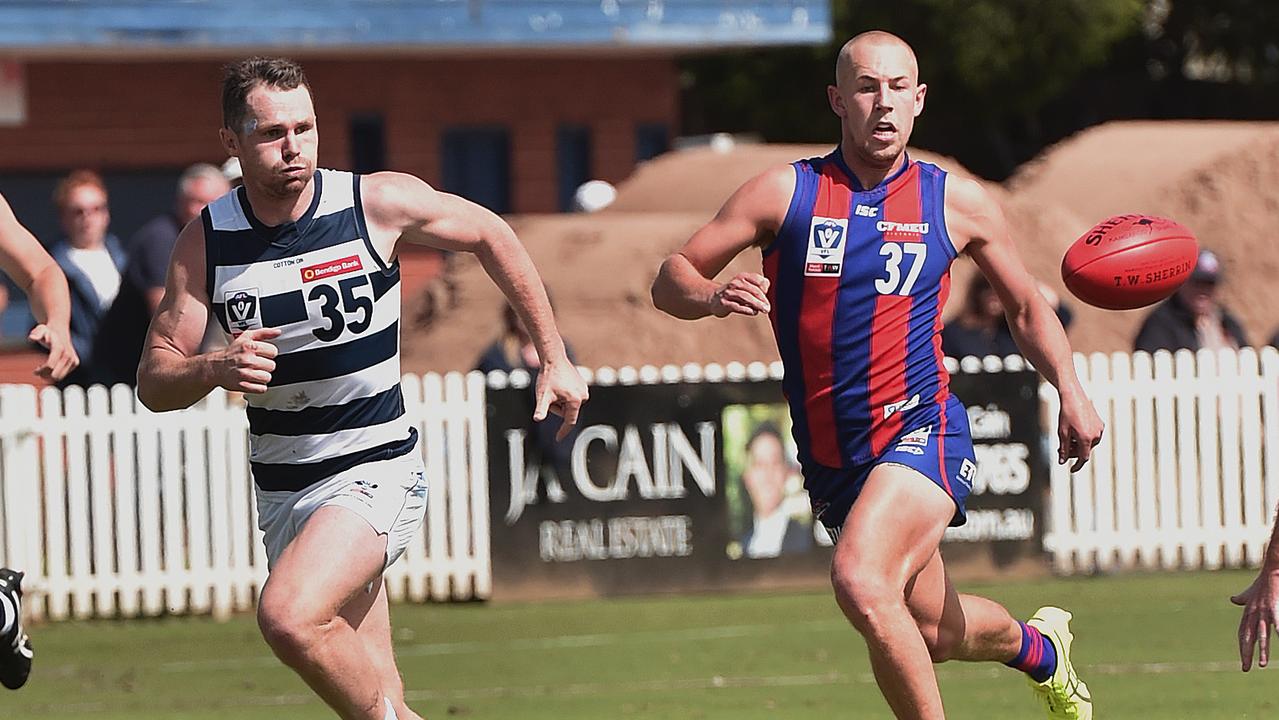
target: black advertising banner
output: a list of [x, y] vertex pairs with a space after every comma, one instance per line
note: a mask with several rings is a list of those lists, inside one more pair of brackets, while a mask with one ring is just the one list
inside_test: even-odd
[[[558, 418], [543, 427], [532, 425], [532, 391], [510, 388], [488, 390], [491, 539], [495, 597], [566, 596], [706, 590], [739, 587], [811, 584], [811, 578], [825, 576], [829, 556], [807, 551], [818, 544], [807, 506], [792, 499], [801, 484], [784, 448], [775, 454], [775, 468], [787, 474], [778, 481], [791, 496], [786, 507], [800, 522], [806, 543], [795, 544], [793, 529], [786, 559], [777, 548], [772, 569], [735, 567], [743, 542], [729, 516], [730, 507], [743, 508], [740, 493], [725, 493], [725, 468], [742, 462], [742, 451], [730, 447], [726, 458], [724, 414], [732, 408], [773, 407], [780, 396], [779, 382], [751, 382], [594, 386], [574, 435], [560, 444], [552, 439]], [[732, 442], [745, 442], [740, 430], [731, 430]]]
[[[495, 597], [555, 597], [746, 588], [813, 586], [827, 582], [831, 543], [823, 529], [813, 521], [795, 458], [789, 418], [777, 380], [594, 386], [575, 433], [563, 442], [553, 440], [558, 418], [537, 426], [531, 422], [533, 400], [531, 388], [489, 389], [488, 406], [491, 539]], [[970, 516], [978, 532], [951, 531], [946, 546], [963, 546], [956, 559], [990, 558], [997, 566], [1038, 552], [1047, 466], [1041, 462], [1036, 377], [1031, 373], [996, 376], [956, 376], [956, 387], [982, 429]]]
[[969, 562], [1001, 569], [1026, 562], [1043, 563], [1042, 542], [1050, 476], [1048, 449], [1057, 447], [1055, 437], [1045, 437], [1039, 395], [1040, 378], [1033, 370], [985, 373], [953, 373], [950, 389], [966, 406], [977, 463], [965, 526], [947, 529], [942, 550], [950, 567]]

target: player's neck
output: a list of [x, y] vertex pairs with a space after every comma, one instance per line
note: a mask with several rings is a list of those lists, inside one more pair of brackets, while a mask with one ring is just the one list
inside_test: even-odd
[[297, 220], [305, 214], [313, 201], [315, 189], [315, 181], [308, 181], [302, 191], [295, 196], [283, 197], [273, 195], [247, 183], [244, 185], [249, 204], [256, 219], [265, 226], [272, 227]]
[[906, 153], [902, 152], [888, 165], [871, 164], [849, 150], [850, 145], [847, 140], [840, 146], [840, 153], [846, 166], [855, 176], [862, 188], [869, 189], [876, 187], [886, 179], [897, 173], [906, 164]]

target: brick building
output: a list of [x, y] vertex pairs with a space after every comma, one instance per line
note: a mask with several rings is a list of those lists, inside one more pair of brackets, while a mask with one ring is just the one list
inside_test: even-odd
[[[637, 161], [663, 151], [678, 122], [678, 78], [673, 56], [566, 58], [532, 56], [489, 59], [392, 57], [350, 59], [298, 54], [313, 85], [321, 134], [321, 165], [369, 171], [390, 168], [417, 174], [435, 185], [468, 195], [500, 212], [548, 212], [564, 209], [564, 192], [593, 177], [616, 181], [629, 173]], [[225, 159], [216, 135], [220, 122], [220, 60], [141, 60], [32, 61], [25, 63], [26, 119], [20, 126], [0, 127], [0, 189], [21, 192], [20, 184], [82, 166], [98, 168], [112, 177], [114, 187], [128, 180], [149, 184], [148, 174], [172, 175], [191, 162]]]
[[302, 61], [315, 90], [322, 166], [366, 171], [392, 169], [410, 172], [443, 189], [469, 197], [503, 214], [567, 210], [574, 189], [587, 179], [621, 180], [639, 161], [663, 152], [679, 131], [678, 56], [733, 46], [817, 43], [830, 36], [829, 0], [504, 0], [303, 1], [267, 6], [255, 0], [211, 0], [195, 3], [137, 0], [124, 6], [103, 0], [0, 5], [0, 187], [22, 221], [46, 242], [59, 235], [50, 197], [56, 180], [75, 167], [100, 170], [111, 193], [112, 230], [122, 239], [171, 205], [177, 175], [191, 162], [224, 160], [216, 131], [220, 123], [220, 64], [254, 53], [286, 54]]

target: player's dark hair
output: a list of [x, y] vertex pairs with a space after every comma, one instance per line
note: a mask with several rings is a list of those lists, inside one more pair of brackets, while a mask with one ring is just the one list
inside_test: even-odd
[[247, 95], [259, 83], [275, 89], [291, 90], [304, 85], [311, 94], [310, 85], [301, 66], [289, 58], [255, 56], [225, 65], [223, 69], [222, 98], [223, 123], [226, 128], [238, 134], [242, 132], [247, 110]]

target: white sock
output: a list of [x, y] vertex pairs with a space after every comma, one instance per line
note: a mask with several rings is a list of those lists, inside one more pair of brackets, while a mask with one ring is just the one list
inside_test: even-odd
[[389, 699], [384, 697], [384, 701], [386, 706], [387, 711], [384, 720], [398, 720], [398, 717], [395, 711], [392, 703]]
[[0, 593], [0, 635], [3, 635], [11, 631], [17, 619], [17, 609], [6, 594]]

